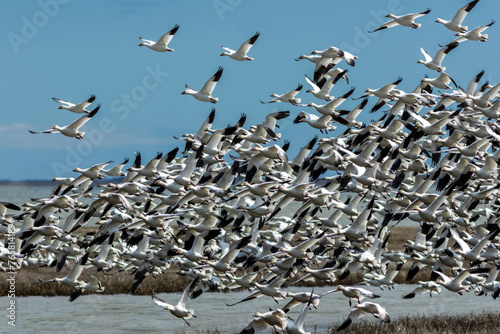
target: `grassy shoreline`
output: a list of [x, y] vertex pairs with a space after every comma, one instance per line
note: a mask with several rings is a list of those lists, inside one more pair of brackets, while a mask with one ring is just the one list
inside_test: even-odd
[[[388, 333], [409, 334], [453, 334], [457, 333], [466, 334], [486, 334], [497, 333], [500, 328], [500, 315], [496, 313], [470, 313], [468, 314], [453, 315], [449, 314], [439, 315], [408, 316], [395, 319], [388, 324], [366, 320], [356, 323], [354, 323], [344, 330], [338, 332], [336, 329], [341, 322], [333, 324], [327, 331], [316, 331], [313, 327], [307, 330], [314, 334], [331, 334], [335, 333], [350, 334], [384, 334]], [[200, 330], [194, 329], [194, 331], [184, 332], [185, 334], [189, 333], [204, 334], [229, 334], [228, 332], [219, 330]]]

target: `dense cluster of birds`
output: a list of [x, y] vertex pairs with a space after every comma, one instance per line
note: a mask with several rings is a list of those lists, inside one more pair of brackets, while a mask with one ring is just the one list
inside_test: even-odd
[[[484, 71], [477, 74], [463, 90], [441, 66], [445, 56], [465, 40], [486, 42], [488, 36], [480, 34], [493, 23], [469, 31], [461, 22], [480, 0], [475, 0], [462, 7], [450, 21], [439, 18], [435, 21], [455, 32], [458, 38], [441, 48], [433, 59], [422, 49], [425, 59], [417, 61], [438, 74], [436, 78], [423, 78], [411, 93], [396, 89], [402, 78], [376, 89], [366, 89], [360, 104], [351, 110], [338, 109], [354, 93], [354, 87], [339, 97], [330, 95], [334, 85], [341, 79], [349, 82], [347, 71], [335, 66], [343, 60], [353, 68], [358, 57], [336, 47], [297, 57], [315, 63], [312, 79], [306, 75], [305, 80], [312, 87], [306, 91], [326, 104], [302, 103], [298, 96], [303, 85], [263, 103], [288, 103], [295, 107], [313, 107], [320, 115], [300, 111], [293, 123], [306, 123], [326, 135], [312, 138], [293, 158], [286, 155], [291, 142], [276, 143], [281, 137], [278, 123], [291, 115], [290, 111], [269, 112], [261, 123], [245, 127], [246, 114], [225, 128], [212, 128], [216, 114], [214, 108], [196, 133], [188, 133], [176, 138], [185, 143], [165, 154], [160, 152], [145, 164], [139, 152], [131, 166], [123, 170], [129, 159], [108, 169], [109, 161], [86, 168], [75, 168], [76, 178], [54, 178], [58, 183], [50, 197], [37, 199], [19, 206], [5, 202], [0, 203], [0, 216], [5, 234], [7, 224], [15, 224], [16, 256], [19, 263], [52, 264], [59, 270], [74, 259], [74, 266], [66, 277], [50, 280], [74, 288], [70, 302], [85, 292], [98, 293], [105, 289], [96, 277], [85, 283], [78, 276], [89, 266], [110, 273], [125, 271], [135, 274], [131, 293], [135, 293], [147, 276], [159, 274], [175, 263], [192, 279], [175, 306], [152, 295], [153, 302], [186, 322], [196, 314], [186, 306], [189, 297], [194, 298], [207, 291], [250, 289], [249, 296], [227, 307], [262, 297], [274, 299], [280, 308], [257, 314], [242, 333], [252, 333], [268, 327], [289, 333], [306, 333], [305, 322], [308, 311], [319, 306], [320, 298], [339, 291], [356, 302], [338, 331], [369, 312], [384, 323], [392, 321], [384, 306], [361, 300], [380, 297], [368, 289], [337, 285], [344, 279], [361, 271], [364, 285], [377, 288], [393, 287], [395, 277], [406, 262], [411, 263], [406, 279], [410, 282], [421, 269], [431, 267], [430, 276], [413, 290], [402, 295], [405, 300], [423, 294], [439, 294], [442, 287], [459, 294], [473, 290], [478, 295], [500, 296], [500, 282], [496, 281], [500, 268], [499, 166], [500, 118], [500, 84], [481, 83]], [[96, 114], [99, 106], [92, 111], [85, 109], [94, 101], [93, 97], [77, 105], [57, 99], [63, 109], [86, 114], [68, 127], [47, 130], [82, 139], [79, 127]], [[401, 253], [386, 249], [392, 227], [405, 219], [420, 227]], [[337, 286], [320, 296], [311, 291], [293, 294], [285, 288], [302, 280], [314, 280]], [[217, 103], [211, 92], [223, 73], [220, 67], [199, 92], [187, 86], [184, 92], [201, 101]], [[402, 16], [388, 15], [391, 19], [375, 31], [400, 25], [417, 29], [421, 25], [413, 20], [431, 12], [427, 11]], [[225, 47], [222, 55], [238, 61], [252, 61], [247, 54], [259, 36], [257, 32], [235, 51]], [[143, 39], [141, 45], [160, 52], [173, 50], [168, 46], [178, 29], [177, 25], [156, 42]], [[356, 120], [362, 111], [373, 113], [388, 107], [381, 118], [367, 125]], [[297, 320], [290, 320], [286, 313], [301, 304], [302, 310]], [[333, 137], [327, 135], [337, 124], [344, 126], [346, 131]], [[95, 231], [82, 233], [82, 227], [97, 224]], [[2, 245], [2, 267], [9, 251]], [[370, 97], [377, 97], [376, 103], [367, 111]], [[98, 181], [106, 177], [121, 181], [115, 183]], [[64, 220], [59, 214], [68, 211]]]

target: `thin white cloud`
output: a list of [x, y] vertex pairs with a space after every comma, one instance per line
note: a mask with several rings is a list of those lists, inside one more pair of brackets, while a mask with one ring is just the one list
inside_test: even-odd
[[15, 124], [5, 125], [0, 125], [0, 132], [3, 132], [15, 130], [26, 130], [30, 128], [30, 125], [26, 123], [13, 123]]

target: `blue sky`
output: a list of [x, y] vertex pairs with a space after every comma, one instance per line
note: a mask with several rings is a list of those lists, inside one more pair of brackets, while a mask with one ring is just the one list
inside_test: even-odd
[[[291, 110], [290, 119], [280, 121], [282, 137], [291, 141], [291, 157], [318, 132], [305, 124], [292, 124], [293, 119], [302, 110], [315, 113], [314, 109], [298, 107], [282, 103], [263, 105], [258, 100], [268, 100], [271, 93], [283, 94], [301, 83], [305, 86], [299, 96], [303, 103], [320, 101], [306, 91], [305, 73], [311, 77], [314, 65], [307, 61], [295, 62], [296, 57], [333, 46], [347, 50], [359, 57], [354, 68], [342, 61], [338, 66], [349, 71], [350, 84], [340, 81], [331, 92], [336, 96], [344, 94], [352, 86], [356, 87], [353, 97], [360, 96], [366, 88], [378, 88], [403, 76], [400, 89], [411, 92], [426, 74], [434, 78], [438, 74], [415, 62], [422, 57], [420, 45], [433, 56], [442, 44], [451, 42], [454, 33], [434, 21], [439, 16], [449, 20], [466, 1], [447, 0], [435, 1], [385, 0], [331, 1], [261, 1], [227, 0], [205, 1], [96, 1], [43, 0], [26, 2], [10, 2], [0, 14], [2, 102], [2, 119], [0, 123], [1, 180], [50, 179], [55, 176], [74, 176], [72, 169], [111, 160], [118, 162], [140, 150], [145, 163], [159, 151], [166, 152], [184, 144], [171, 137], [196, 132], [214, 105], [181, 94], [186, 83], [197, 90], [222, 65], [225, 70], [214, 92], [218, 99], [214, 129], [236, 122], [242, 112], [248, 115], [246, 127], [261, 122], [268, 113], [279, 110]], [[500, 48], [498, 23], [486, 30], [490, 37], [486, 43], [465, 41], [445, 58], [446, 71], [464, 88], [479, 71], [486, 70], [485, 78], [495, 85], [500, 79], [500, 68], [497, 64]], [[28, 130], [47, 130], [55, 124], [67, 125], [80, 116], [57, 108], [54, 97], [78, 103], [92, 95], [96, 94], [96, 103], [102, 104], [99, 113], [81, 129], [87, 133], [82, 141], [56, 134], [31, 135]], [[389, 12], [400, 14], [425, 11], [429, 7], [433, 11], [418, 20], [423, 26], [416, 30], [400, 26], [371, 34], [365, 33], [387, 20], [384, 16]], [[499, 19], [500, 1], [481, 0], [464, 20], [470, 29]], [[257, 31], [262, 33], [249, 54], [256, 59], [251, 62], [238, 62], [220, 55], [222, 45], [235, 49]], [[138, 46], [140, 36], [154, 41], [176, 24], [181, 26], [170, 44], [174, 52], [160, 53]], [[366, 122], [382, 116], [382, 111], [370, 115], [366, 110], [359, 119]], [[353, 109], [361, 101], [347, 101], [341, 109]], [[367, 110], [375, 103], [376, 98], [371, 98]], [[345, 130], [340, 125], [335, 133]]]

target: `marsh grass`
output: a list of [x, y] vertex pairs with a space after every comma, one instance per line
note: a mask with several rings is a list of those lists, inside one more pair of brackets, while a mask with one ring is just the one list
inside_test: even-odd
[[[478, 314], [450, 315], [451, 314], [418, 316], [409, 316], [397, 319], [388, 324], [366, 321], [353, 324], [339, 333], [348, 334], [363, 334], [367, 333], [374, 334], [390, 333], [407, 334], [447, 334], [458, 333], [467, 334], [465, 333], [484, 334], [497, 333], [500, 329], [500, 315], [496, 313], [480, 313]], [[341, 324], [339, 323], [330, 329], [328, 333], [337, 333], [336, 328]]]
[[[43, 267], [38, 267], [34, 265], [30, 265], [21, 269], [16, 276], [16, 296], [59, 296], [70, 295], [72, 288], [56, 283], [44, 283], [39, 281], [49, 280], [55, 278], [61, 278], [66, 276], [74, 263], [71, 261], [68, 268], [63, 268], [60, 272], [56, 272], [55, 268]], [[182, 291], [189, 281], [188, 277], [176, 274], [179, 269], [172, 266], [170, 270], [166, 271], [160, 275], [149, 275], [143, 282], [136, 293], [139, 295], [149, 295], [154, 293], [173, 292]], [[112, 275], [106, 274], [93, 268], [84, 269], [79, 279], [88, 282], [91, 276], [94, 276], [101, 281], [102, 285], [105, 287], [104, 294], [116, 294], [131, 293], [134, 274], [129, 272], [122, 272]], [[7, 288], [6, 273], [0, 273], [0, 291], [6, 291]]]
[[[451, 315], [446, 314], [442, 315], [410, 316], [397, 319], [388, 324], [366, 320], [351, 325], [345, 330], [339, 332], [335, 330], [341, 323], [335, 324], [327, 331], [317, 331], [313, 328], [307, 328], [312, 334], [331, 334], [335, 333], [348, 334], [385, 334], [389, 333], [406, 334], [453, 334], [457, 333], [466, 334], [485, 334], [498, 333], [500, 326], [500, 315], [493, 313], [481, 313], [479, 314]], [[193, 331], [189, 331], [179, 332], [185, 334], [189, 333], [204, 334], [229, 334], [227, 332], [216, 329], [208, 330], [196, 329]]]
[[[71, 294], [72, 288], [54, 283], [42, 283], [41, 281], [65, 277], [74, 265], [74, 261], [70, 260], [60, 272], [56, 272], [55, 268], [51, 268], [46, 266], [42, 267], [31, 265], [22, 268], [16, 275], [16, 296], [62, 296]], [[140, 295], [150, 295], [154, 293], [166, 293], [182, 291], [189, 281], [188, 277], [176, 274], [180, 269], [178, 265], [174, 264], [169, 269], [160, 275], [150, 275], [146, 277], [136, 293]], [[124, 294], [131, 293], [134, 272], [122, 272], [111, 275], [99, 272], [94, 268], [87, 268], [82, 273], [79, 279], [88, 282], [91, 276], [98, 278], [105, 288], [104, 294]], [[396, 226], [391, 229], [391, 237], [388, 244], [388, 249], [395, 251], [402, 251], [407, 239], [412, 239], [417, 228]], [[411, 263], [405, 264], [395, 279], [397, 283], [414, 283], [420, 280], [427, 280], [430, 274], [430, 270], [424, 268], [412, 281], [408, 282], [404, 280]], [[339, 284], [349, 285], [358, 284], [363, 280], [361, 272], [356, 272], [345, 279], [337, 282]], [[7, 273], [0, 273], [0, 291], [8, 291]], [[296, 286], [325, 286], [325, 282], [317, 281], [308, 281], [304, 280]], [[299, 279], [303, 274], [299, 272], [294, 280]]]

